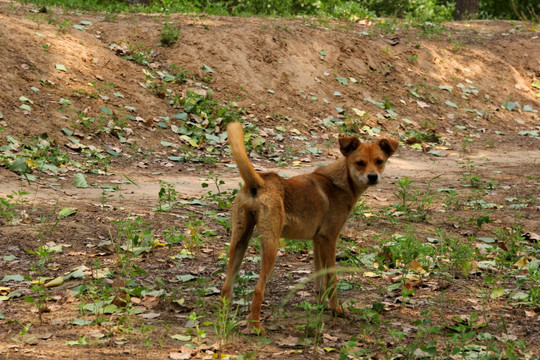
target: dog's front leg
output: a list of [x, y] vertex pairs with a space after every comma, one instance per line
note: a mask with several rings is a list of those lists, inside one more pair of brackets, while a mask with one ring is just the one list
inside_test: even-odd
[[[329, 301], [330, 308], [333, 314], [337, 316], [347, 316], [347, 312], [339, 302], [338, 300], [337, 287], [337, 275], [335, 271], [336, 259], [336, 254], [337, 236], [318, 236], [314, 241], [314, 254], [318, 253], [318, 257], [320, 262], [321, 270], [325, 270], [325, 274], [321, 276], [320, 284], [323, 285], [319, 291], [319, 299], [320, 301], [327, 297]], [[315, 258], [315, 264], [317, 267], [317, 261]]]

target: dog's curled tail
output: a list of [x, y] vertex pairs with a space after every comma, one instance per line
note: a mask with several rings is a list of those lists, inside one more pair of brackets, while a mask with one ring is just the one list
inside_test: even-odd
[[247, 186], [252, 187], [259, 188], [264, 185], [264, 180], [255, 170], [248, 157], [244, 144], [244, 135], [241, 123], [237, 122], [232, 122], [227, 125], [227, 130], [229, 141], [233, 156], [239, 170], [241, 176]]

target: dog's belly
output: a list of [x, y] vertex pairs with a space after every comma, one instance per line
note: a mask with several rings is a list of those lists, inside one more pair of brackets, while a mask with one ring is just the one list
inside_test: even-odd
[[303, 240], [309, 240], [314, 238], [318, 231], [320, 222], [316, 217], [313, 218], [300, 220], [295, 218], [296, 221], [287, 221], [282, 230], [281, 237], [285, 238]]
[[284, 238], [302, 240], [309, 240], [313, 238], [315, 234], [312, 232], [299, 232], [297, 228], [292, 231], [293, 229], [288, 229], [285, 227], [282, 232], [281, 237]]

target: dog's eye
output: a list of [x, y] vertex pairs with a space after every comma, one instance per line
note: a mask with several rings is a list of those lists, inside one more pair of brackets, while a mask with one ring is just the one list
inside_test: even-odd
[[385, 162], [381, 159], [377, 159], [376, 162], [377, 165], [381, 165]]
[[364, 167], [365, 166], [365, 162], [363, 161], [358, 161], [356, 164], [360, 167]]

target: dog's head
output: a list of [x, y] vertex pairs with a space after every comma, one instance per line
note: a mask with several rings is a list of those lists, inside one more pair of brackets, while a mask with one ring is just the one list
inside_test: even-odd
[[396, 150], [398, 146], [398, 142], [391, 139], [381, 139], [373, 143], [361, 143], [357, 137], [340, 137], [339, 141], [341, 153], [345, 156], [348, 169], [351, 177], [357, 186], [367, 186], [376, 185], [381, 179], [387, 160]]

